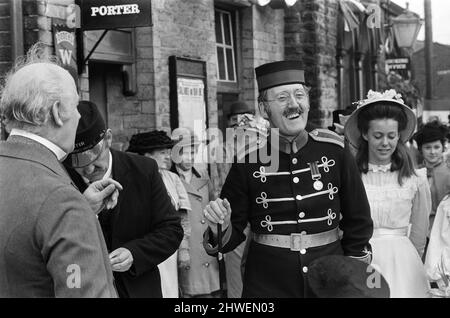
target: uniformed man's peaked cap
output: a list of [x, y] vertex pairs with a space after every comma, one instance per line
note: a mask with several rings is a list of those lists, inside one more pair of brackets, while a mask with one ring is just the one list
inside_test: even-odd
[[282, 85], [298, 83], [302, 84], [306, 84], [304, 75], [304, 71], [299, 61], [278, 61], [275, 62], [264, 64], [260, 66], [255, 69], [256, 77], [257, 77], [258, 89], [260, 92], [267, 89], [278, 86]]

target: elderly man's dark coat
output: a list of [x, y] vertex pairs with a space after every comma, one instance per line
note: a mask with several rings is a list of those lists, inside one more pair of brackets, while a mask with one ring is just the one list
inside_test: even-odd
[[[120, 183], [124, 189], [120, 193], [117, 206], [113, 210], [100, 212], [99, 218], [108, 248], [109, 253], [120, 247], [129, 248], [134, 259], [132, 268], [125, 273], [113, 272], [117, 289], [120, 297], [148, 297], [157, 298], [162, 296], [159, 271], [157, 265], [173, 254], [178, 248], [183, 236], [183, 230], [180, 223], [180, 219], [173, 208], [158, 170], [158, 166], [154, 160], [146, 157], [122, 152], [111, 149], [112, 157], [112, 177]], [[71, 177], [82, 192], [86, 186], [81, 177], [76, 172], [70, 171]]]

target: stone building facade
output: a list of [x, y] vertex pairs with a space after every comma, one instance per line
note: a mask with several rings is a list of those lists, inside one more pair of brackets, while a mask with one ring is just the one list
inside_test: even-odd
[[[332, 111], [347, 106], [349, 100], [362, 98], [369, 89], [383, 87], [382, 41], [364, 28], [370, 13], [361, 12], [347, 4], [347, 0], [300, 0], [292, 7], [277, 8], [259, 6], [252, 0], [152, 0], [151, 5], [152, 26], [135, 28], [129, 31], [126, 38], [112, 30], [84, 66], [78, 80], [80, 95], [83, 99], [89, 99], [100, 105], [115, 138], [115, 148], [126, 149], [131, 134], [155, 129], [172, 130], [171, 119], [170, 56], [202, 61], [206, 64], [205, 90], [208, 126], [224, 129], [230, 104], [237, 99], [243, 100], [257, 109], [257, 91], [254, 68], [264, 63], [284, 59], [301, 60], [305, 68], [308, 83], [312, 86], [310, 120], [321, 127], [330, 126]], [[64, 11], [76, 0], [0, 0], [0, 78], [5, 73], [22, 47], [22, 53], [38, 41], [45, 43], [53, 53], [52, 24], [56, 21], [64, 22]], [[383, 20], [390, 14], [396, 14], [392, 3], [384, 0], [364, 0], [360, 3], [366, 7], [374, 2], [383, 10]], [[357, 18], [357, 29], [343, 31], [344, 8], [352, 11]], [[232, 56], [224, 57], [219, 55], [219, 36], [231, 31], [231, 46], [223, 45], [224, 52], [231, 47]], [[101, 32], [82, 33], [83, 41], [87, 39], [95, 42]], [[22, 32], [21, 43], [13, 39], [14, 32]], [[10, 18], [12, 10], [11, 3], [16, 3], [14, 17]], [[84, 58], [89, 54], [89, 45], [84, 46]], [[219, 69], [219, 60], [225, 61], [224, 69]], [[120, 56], [116, 51], [125, 52], [126, 57]], [[338, 43], [347, 41], [347, 47]], [[355, 77], [345, 77], [354, 72]], [[19, 19], [18, 7], [22, 14]]]

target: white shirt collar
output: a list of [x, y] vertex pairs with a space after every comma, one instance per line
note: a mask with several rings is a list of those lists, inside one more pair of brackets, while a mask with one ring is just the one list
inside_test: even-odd
[[17, 136], [21, 136], [35, 141], [41, 144], [47, 148], [53, 153], [54, 153], [58, 160], [59, 161], [63, 160], [66, 157], [67, 153], [58, 146], [52, 142], [42, 137], [30, 132], [25, 131], [20, 129], [15, 129], [15, 128], [11, 130], [10, 136], [16, 135]]
[[[112, 156], [111, 151], [107, 151], [109, 152], [109, 163], [108, 168], [101, 180], [104, 180], [112, 177]], [[86, 184], [90, 184], [91, 183], [88, 179], [83, 176], [82, 177]]]
[[368, 169], [369, 171], [378, 172], [386, 172], [390, 171], [392, 163], [390, 163], [386, 165], [376, 165], [369, 163], [368, 165]]

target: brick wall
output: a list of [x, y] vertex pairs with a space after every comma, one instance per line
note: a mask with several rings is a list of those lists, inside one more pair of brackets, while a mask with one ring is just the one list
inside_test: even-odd
[[253, 6], [242, 11], [241, 17], [242, 25], [242, 30], [241, 39], [242, 43], [243, 73], [243, 82], [241, 86], [243, 93], [243, 99], [257, 108], [257, 87], [254, 69], [259, 66], [265, 63], [277, 61], [284, 59], [284, 10], [274, 10], [268, 7]]
[[0, 78], [4, 76], [5, 72], [9, 70], [11, 66], [11, 45], [10, 22], [10, 9], [9, 0], [0, 0]]
[[214, 2], [210, 0], [183, 1], [173, 0], [152, 1], [153, 23], [154, 75], [154, 91], [156, 123], [157, 129], [170, 130], [169, 68], [168, 64], [169, 56], [173, 55], [206, 61], [207, 73], [209, 125], [216, 128], [218, 124], [217, 115], [217, 102], [216, 97], [217, 87], [215, 34], [214, 27]]
[[305, 69], [305, 75], [308, 83], [312, 88], [310, 94], [311, 109], [309, 116], [310, 120], [314, 123], [324, 127], [332, 124], [331, 112], [336, 109], [338, 104], [337, 87], [336, 50], [337, 32], [337, 23], [338, 5], [336, 1], [330, 0], [317, 1], [313, 0], [300, 0], [291, 8], [286, 9], [285, 28], [285, 58], [290, 59], [301, 60]]

